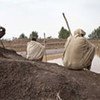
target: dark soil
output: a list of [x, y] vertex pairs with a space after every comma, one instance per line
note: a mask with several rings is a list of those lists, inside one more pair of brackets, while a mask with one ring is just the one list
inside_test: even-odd
[[0, 48], [0, 57], [1, 55], [0, 62], [0, 100], [100, 100], [100, 74], [98, 74], [88, 71], [79, 71], [69, 70], [63, 67], [56, 64], [46, 63], [42, 62], [30, 61], [26, 60], [26, 59], [19, 55], [14, 51]]

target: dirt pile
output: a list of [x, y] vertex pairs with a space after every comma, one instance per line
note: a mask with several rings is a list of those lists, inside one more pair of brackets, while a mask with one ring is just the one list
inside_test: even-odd
[[[100, 75], [89, 71], [78, 71], [68, 70], [62, 66], [56, 65], [58, 64], [53, 64], [41, 62], [33, 62], [26, 60], [20, 56], [18, 55], [13, 51], [7, 50], [6, 48], [6, 57], [5, 56], [3, 51], [1, 52], [0, 53], [5, 57], [4, 59], [0, 58], [0, 100], [100, 100]], [[11, 55], [9, 56], [7, 56], [7, 55]]]
[[17, 54], [16, 51], [8, 49], [7, 49], [0, 47], [0, 58], [12, 59], [15, 60], [13, 59], [20, 60], [25, 60], [25, 58], [24, 58], [20, 55]]

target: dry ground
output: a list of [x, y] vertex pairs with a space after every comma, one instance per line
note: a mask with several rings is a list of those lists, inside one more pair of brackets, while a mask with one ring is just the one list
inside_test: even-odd
[[48, 55], [44, 55], [43, 60], [44, 62], [50, 60], [57, 59], [58, 58], [62, 58], [62, 54], [63, 55], [61, 52], [60, 54], [56, 54]]
[[[0, 48], [0, 91], [0, 100], [100, 100], [100, 74], [97, 74], [87, 70], [73, 71], [75, 70], [69, 70], [66, 68], [57, 64], [51, 63], [47, 63], [36, 61], [29, 61], [25, 59], [21, 56], [17, 55], [18, 54], [14, 51], [9, 50], [2, 48]], [[58, 55], [54, 55], [57, 57], [58, 57]]]

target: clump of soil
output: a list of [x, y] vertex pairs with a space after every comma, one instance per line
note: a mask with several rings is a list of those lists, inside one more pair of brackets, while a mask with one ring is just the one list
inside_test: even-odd
[[20, 55], [17, 54], [16, 51], [8, 49], [7, 49], [0, 47], [0, 58], [4, 58], [11, 59], [15, 60], [13, 59], [21, 60], [24, 59], [22, 60], [26, 59], [24, 58]]
[[30, 61], [26, 60], [26, 59], [19, 55], [14, 51], [0, 48], [0, 56], [2, 56], [0, 59], [0, 100], [100, 100], [100, 75], [89, 71], [79, 71], [69, 70], [62, 66], [55, 64], [40, 62]]

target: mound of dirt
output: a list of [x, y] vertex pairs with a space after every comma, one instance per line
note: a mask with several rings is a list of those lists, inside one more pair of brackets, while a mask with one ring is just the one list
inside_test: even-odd
[[17, 54], [16, 51], [8, 49], [7, 49], [0, 47], [0, 58], [12, 59], [15, 60], [13, 59], [20, 60], [25, 60], [25, 58], [24, 58], [20, 55]]
[[[68, 70], [62, 66], [60, 66], [56, 64], [47, 63], [41, 62], [29, 61], [25, 59], [16, 53], [17, 52], [11, 51], [6, 49], [6, 51], [5, 53], [0, 51], [1, 54], [5, 56], [5, 58], [4, 59], [0, 58], [0, 100], [100, 100], [100, 75], [89, 71], [78, 71]], [[7, 55], [12, 55], [10, 56]]]

